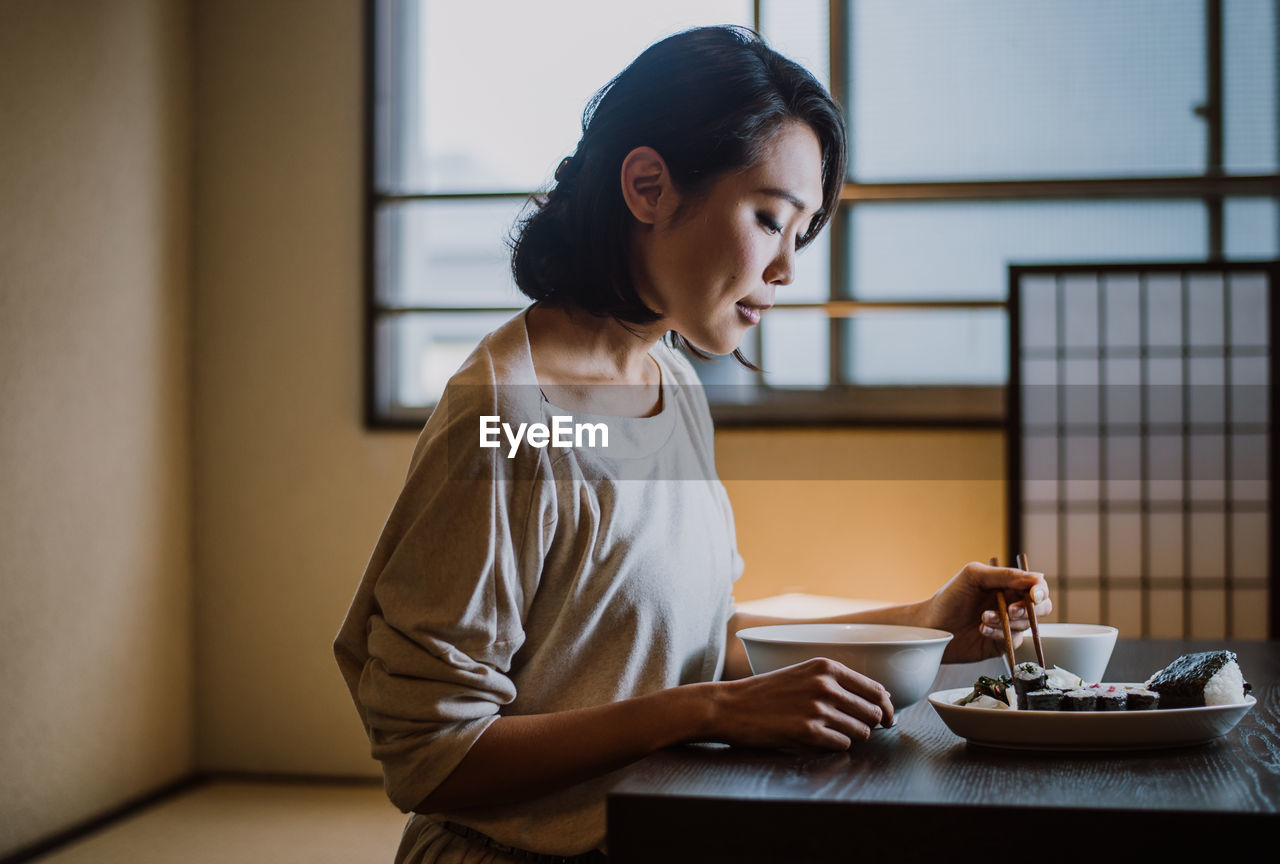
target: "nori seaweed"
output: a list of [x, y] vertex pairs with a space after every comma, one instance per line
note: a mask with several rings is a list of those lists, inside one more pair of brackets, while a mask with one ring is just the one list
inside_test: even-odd
[[1139, 710], [1153, 710], [1159, 707], [1159, 694], [1154, 691], [1144, 689], [1142, 690], [1133, 690], [1129, 691], [1126, 705], [1126, 710], [1134, 711]]
[[1237, 661], [1237, 654], [1227, 649], [1183, 655], [1155, 674], [1147, 684], [1147, 688], [1160, 694], [1159, 708], [1195, 707], [1204, 705], [1204, 690], [1209, 680], [1230, 662]]
[[1066, 711], [1082, 711], [1091, 712], [1095, 710], [1096, 702], [1096, 697], [1093, 692], [1083, 689], [1075, 689], [1065, 693], [1059, 710]]
[[1100, 691], [1095, 694], [1095, 710], [1100, 711], [1122, 711], [1127, 709], [1128, 694], [1122, 691]]
[[1063, 698], [1063, 691], [1056, 689], [1043, 689], [1027, 693], [1027, 702], [1030, 710], [1048, 710], [1055, 711], [1060, 709]]

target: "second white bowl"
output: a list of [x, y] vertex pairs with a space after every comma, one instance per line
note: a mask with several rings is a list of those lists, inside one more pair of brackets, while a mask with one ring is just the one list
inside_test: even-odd
[[[1046, 664], [1051, 667], [1056, 665], [1080, 676], [1086, 684], [1097, 683], [1102, 681], [1118, 635], [1117, 628], [1104, 625], [1068, 623], [1038, 623]], [[1035, 662], [1037, 658], [1029, 629], [1021, 644], [1015, 651], [1015, 659], [1019, 662]]]

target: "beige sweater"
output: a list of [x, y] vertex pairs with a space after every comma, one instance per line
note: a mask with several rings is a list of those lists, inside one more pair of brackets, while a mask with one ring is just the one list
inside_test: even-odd
[[[498, 417], [515, 431], [521, 422], [554, 425], [554, 416], [571, 414], [547, 403], [536, 383], [523, 312], [484, 339], [450, 383], [418, 440], [406, 482], [381, 535], [334, 646], [337, 660], [382, 768], [388, 796], [407, 812], [445, 779], [489, 725], [499, 716], [551, 712], [616, 701], [684, 684], [717, 679], [722, 671], [732, 583], [742, 571], [728, 499], [714, 469], [712, 425], [703, 392], [688, 361], [661, 343], [652, 352], [662, 373], [662, 411], [642, 419], [574, 415], [573, 422], [606, 423], [609, 446], [536, 447], [523, 440], [513, 451], [505, 432], [494, 449], [480, 447], [481, 416]], [[604, 843], [604, 794], [622, 775], [615, 773], [516, 805], [433, 815], [470, 826], [503, 843], [545, 853], [575, 855]], [[426, 817], [412, 816], [398, 861], [417, 861], [412, 835], [424, 829]]]

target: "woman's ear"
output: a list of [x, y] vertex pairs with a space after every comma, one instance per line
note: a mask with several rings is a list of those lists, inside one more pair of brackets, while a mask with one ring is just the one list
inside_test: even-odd
[[644, 146], [633, 149], [624, 159], [621, 168], [621, 183], [624, 200], [631, 213], [640, 223], [651, 225], [672, 214], [678, 204], [678, 197], [665, 161], [657, 151], [650, 147]]

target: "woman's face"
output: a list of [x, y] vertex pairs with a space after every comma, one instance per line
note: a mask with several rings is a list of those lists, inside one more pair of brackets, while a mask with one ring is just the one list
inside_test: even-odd
[[781, 126], [764, 148], [760, 159], [751, 168], [717, 179], [702, 198], [685, 202], [679, 212], [656, 222], [640, 248], [642, 300], [666, 317], [662, 325], [679, 333], [698, 348], [713, 354], [728, 354], [738, 347], [747, 331], [774, 302], [777, 288], [792, 282], [797, 238], [805, 233], [822, 202], [821, 149], [817, 135], [805, 124], [793, 121]]

